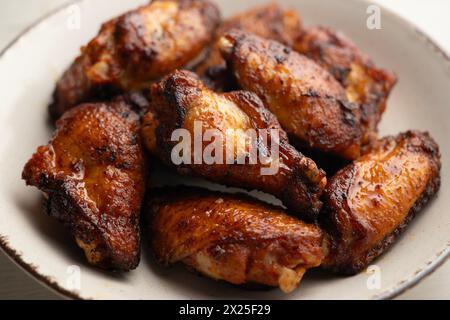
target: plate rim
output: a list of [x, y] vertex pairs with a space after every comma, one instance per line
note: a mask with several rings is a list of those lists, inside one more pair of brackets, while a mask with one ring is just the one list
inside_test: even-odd
[[[61, 297], [66, 299], [83, 300], [91, 300], [92, 298], [82, 296], [79, 292], [66, 289], [60, 285], [49, 276], [40, 273], [34, 265], [25, 261], [19, 252], [9, 244], [7, 236], [0, 234], [0, 248], [7, 257], [27, 275], [38, 283], [49, 289]], [[412, 288], [435, 271], [447, 261], [450, 257], [450, 239], [443, 247], [443, 249], [436, 254], [434, 258], [421, 267], [411, 276], [406, 279], [400, 281], [390, 288], [371, 297], [372, 300], [383, 300], [392, 299]], [[436, 41], [420, 28], [406, 18], [378, 3], [373, 3], [369, 0], [352, 0], [356, 2], [364, 3], [368, 5], [374, 4], [381, 8], [383, 14], [387, 14], [396, 20], [405, 27], [413, 31], [416, 36], [427, 44], [440, 56], [445, 67], [450, 71], [450, 54], [439, 45]], [[30, 24], [4, 46], [0, 51], [0, 59], [20, 41], [23, 37], [48, 19], [58, 14], [72, 5], [84, 2], [88, 0], [71, 0], [66, 3], [59, 6], [43, 15]]]

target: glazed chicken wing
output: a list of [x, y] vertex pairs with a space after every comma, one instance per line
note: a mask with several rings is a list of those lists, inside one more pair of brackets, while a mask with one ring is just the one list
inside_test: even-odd
[[149, 234], [156, 257], [162, 264], [167, 265], [181, 262], [205, 275], [217, 280], [224, 280], [233, 284], [255, 283], [271, 286], [278, 286], [286, 293], [293, 291], [298, 285], [307, 269], [319, 266], [324, 258], [327, 244], [319, 227], [305, 223], [287, 215], [280, 209], [241, 195], [222, 194], [195, 189], [173, 189], [164, 191], [149, 201], [145, 211], [149, 222]]
[[254, 35], [237, 30], [232, 30], [220, 38], [219, 45], [221, 52], [242, 88], [256, 93], [276, 116], [285, 130], [306, 147], [337, 155], [346, 159], [355, 159], [360, 155], [361, 131], [358, 106], [348, 102], [344, 88], [329, 73], [304, 56], [277, 42], [263, 39]]
[[414, 216], [435, 194], [438, 190], [440, 185], [440, 153], [437, 145], [428, 134], [417, 132], [407, 132], [395, 137], [390, 137], [380, 140], [372, 151], [338, 172], [328, 184], [325, 195], [325, 207], [322, 219], [325, 229], [330, 233], [332, 241], [331, 252], [324, 263], [325, 268], [344, 274], [354, 274], [367, 267], [369, 263], [389, 247]]
[[54, 96], [54, 102], [50, 107], [50, 112], [53, 118], [58, 118], [68, 109], [82, 102], [124, 91], [137, 90], [148, 87], [149, 83], [182, 66], [201, 55], [205, 47], [212, 39], [216, 28], [220, 21], [218, 8], [207, 0], [154, 0], [149, 4], [124, 14], [104, 24], [98, 35], [83, 48], [81, 54], [64, 74], [57, 84]]
[[138, 265], [140, 248], [139, 221], [140, 208], [144, 192], [144, 162], [139, 133], [139, 117], [131, 111], [128, 105], [120, 101], [107, 104], [85, 104], [69, 110], [57, 123], [57, 131], [48, 145], [40, 147], [26, 165], [22, 175], [28, 185], [34, 186], [43, 191], [47, 199], [46, 212], [60, 221], [69, 228], [77, 243], [84, 251], [89, 263], [106, 269], [128, 270], [133, 269]]
[[[261, 37], [278, 41], [288, 46], [293, 46], [296, 40], [300, 35], [302, 31], [302, 27], [300, 19], [296, 12], [292, 10], [283, 10], [278, 4], [273, 3], [255, 7], [249, 10], [234, 16], [224, 21], [217, 31], [216, 42], [222, 34], [234, 28], [240, 29], [257, 35]], [[227, 91], [234, 89], [235, 85], [232, 77], [226, 67], [226, 64], [220, 53], [217, 43], [212, 46], [212, 48], [207, 59], [195, 68], [195, 72], [202, 77], [209, 86], [218, 91]]]
[[359, 104], [361, 109], [361, 119], [364, 133], [363, 142], [366, 143], [376, 138], [378, 124], [386, 107], [386, 102], [389, 95], [397, 80], [395, 75], [391, 72], [376, 67], [369, 57], [360, 51], [352, 41], [339, 32], [335, 32], [329, 28], [319, 27], [313, 27], [305, 30], [294, 46], [295, 50], [305, 55], [330, 72], [342, 85], [346, 90], [349, 101]]
[[[216, 93], [207, 88], [194, 73], [187, 71], [176, 71], [151, 88], [152, 110], [144, 117], [143, 130], [144, 141], [151, 152], [159, 157], [166, 163], [176, 167], [179, 173], [193, 175], [231, 186], [264, 191], [278, 197], [286, 206], [304, 217], [314, 218], [321, 207], [320, 196], [326, 184], [326, 178], [324, 172], [318, 168], [314, 162], [297, 151], [288, 143], [286, 135], [275, 118], [264, 106], [259, 98], [250, 92], [240, 91], [221, 94]], [[185, 129], [190, 135], [188, 145], [190, 154], [183, 154], [187, 161], [175, 163], [172, 156], [176, 146], [180, 144], [177, 139], [173, 140], [171, 135], [179, 129]], [[197, 148], [195, 141], [196, 131], [206, 137], [210, 129], [216, 134], [202, 140]], [[206, 159], [209, 154], [214, 155], [214, 162]], [[215, 147], [212, 153], [210, 149], [212, 142]], [[265, 135], [260, 129], [268, 130]], [[184, 137], [181, 143], [186, 144]]]

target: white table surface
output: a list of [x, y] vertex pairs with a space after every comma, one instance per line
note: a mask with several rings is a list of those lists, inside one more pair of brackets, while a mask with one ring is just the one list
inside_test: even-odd
[[[450, 53], [450, 20], [448, 16], [450, 9], [450, 0], [374, 0], [414, 23], [431, 37], [444, 49]], [[70, 1], [71, 0], [0, 0], [0, 49], [4, 47], [27, 26], [46, 13]], [[0, 251], [0, 299], [55, 299], [60, 298], [51, 291], [37, 283], [11, 262]], [[401, 299], [450, 299], [450, 261], [449, 261], [422, 282], [399, 297]]]

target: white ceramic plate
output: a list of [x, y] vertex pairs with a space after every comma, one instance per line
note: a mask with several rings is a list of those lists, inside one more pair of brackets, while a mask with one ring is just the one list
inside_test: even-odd
[[[349, 298], [364, 299], [393, 297], [416, 283], [442, 263], [449, 254], [450, 222], [449, 166], [450, 136], [450, 61], [442, 51], [413, 26], [387, 11], [382, 9], [382, 29], [370, 31], [366, 26], [368, 4], [362, 1], [316, 0], [284, 0], [279, 3], [298, 10], [307, 25], [322, 24], [343, 30], [380, 65], [396, 71], [400, 80], [391, 97], [381, 127], [381, 135], [392, 134], [409, 129], [428, 130], [441, 146], [443, 160], [442, 186], [439, 196], [414, 221], [389, 252], [375, 261], [380, 271], [381, 288], [374, 288], [366, 283], [372, 279], [365, 272], [350, 278], [334, 277], [318, 271], [309, 271], [298, 290], [287, 296], [277, 289], [265, 291], [250, 291], [215, 282], [189, 273], [181, 267], [165, 270], [153, 263], [144, 241], [141, 265], [137, 270], [124, 274], [102, 272], [87, 265], [81, 252], [59, 224], [42, 213], [40, 192], [33, 188], [27, 188], [20, 178], [23, 165], [39, 145], [46, 144], [52, 132], [47, 122], [47, 108], [56, 80], [77, 54], [80, 47], [96, 34], [102, 22], [126, 10], [146, 2], [146, 0], [84, 0], [77, 3], [81, 16], [81, 30], [69, 30], [67, 24], [70, 17], [77, 9], [57, 11], [33, 26], [3, 52], [0, 59], [0, 87], [2, 91], [0, 114], [0, 226], [1, 246], [16, 262], [38, 279], [68, 297], [103, 299], [205, 299], [213, 298], [254, 299], [342, 299]], [[256, 0], [217, 0], [225, 16], [263, 2]], [[69, 266], [79, 266], [81, 278], [80, 289], [73, 289], [77, 269]]]

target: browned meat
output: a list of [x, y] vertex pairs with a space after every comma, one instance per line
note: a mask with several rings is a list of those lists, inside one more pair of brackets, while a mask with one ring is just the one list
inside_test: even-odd
[[242, 88], [256, 93], [276, 116], [285, 130], [306, 147], [337, 155], [346, 159], [356, 159], [360, 155], [361, 133], [361, 127], [358, 106], [351, 103], [347, 100], [345, 90], [331, 75], [312, 61], [277, 42], [263, 39], [254, 35], [238, 30], [232, 30], [220, 38], [219, 45], [222, 54], [233, 71], [237, 80]]
[[54, 102], [50, 107], [51, 116], [56, 119], [73, 106], [86, 101], [105, 98], [115, 93], [146, 88], [152, 82], [172, 71], [187, 64], [201, 54], [205, 47], [213, 38], [215, 30], [220, 21], [218, 8], [207, 0], [154, 0], [149, 4], [124, 14], [119, 17], [105, 23], [97, 36], [82, 48], [81, 54], [64, 74], [57, 84], [54, 96]]
[[144, 191], [144, 162], [139, 133], [139, 118], [124, 102], [117, 101], [110, 104], [85, 104], [72, 109], [57, 122], [57, 131], [48, 145], [39, 147], [36, 152], [26, 165], [22, 175], [28, 184], [36, 187], [43, 191], [47, 198], [47, 213], [60, 221], [69, 228], [77, 243], [85, 252], [86, 257], [91, 264], [104, 268], [123, 270], [135, 269], [139, 262], [140, 242], [139, 229], [139, 214]]
[[[320, 196], [326, 183], [325, 173], [310, 159], [305, 157], [289, 144], [285, 133], [280, 127], [276, 119], [264, 106], [259, 98], [250, 92], [240, 91], [221, 94], [216, 93], [207, 88], [194, 73], [187, 71], [176, 71], [152, 87], [151, 97], [153, 110], [144, 117], [143, 132], [144, 141], [151, 152], [161, 158], [166, 163], [176, 167], [179, 173], [198, 176], [231, 186], [264, 191], [280, 198], [287, 207], [304, 217], [315, 217], [321, 207]], [[213, 139], [219, 143], [216, 153], [222, 155], [222, 160], [211, 163], [204, 161], [196, 162], [194, 154], [205, 155], [211, 140], [200, 144], [200, 150], [195, 148], [194, 139], [196, 121], [200, 122], [199, 131], [205, 135], [208, 129], [218, 129], [219, 135]], [[191, 140], [187, 144], [192, 152], [183, 163], [175, 165], [171, 157], [174, 147], [180, 143], [171, 140], [172, 134], [176, 129], [185, 129], [191, 134]], [[251, 149], [251, 129], [258, 134], [258, 129], [273, 129], [279, 134], [279, 141], [269, 134], [266, 141], [262, 141]], [[270, 160], [265, 164], [260, 161], [250, 162], [252, 150], [257, 150], [258, 154], [266, 157]], [[271, 171], [263, 174], [261, 169], [270, 167]], [[227, 155], [231, 155], [232, 161], [226, 162]], [[245, 159], [240, 164], [236, 159]]]
[[[236, 15], [224, 21], [217, 31], [216, 42], [222, 34], [234, 28], [240, 29], [257, 35], [261, 37], [278, 41], [288, 46], [293, 46], [299, 36], [301, 35], [302, 29], [300, 18], [295, 11], [282, 9], [277, 3], [271, 3], [260, 6], [257, 6]], [[213, 89], [219, 91], [228, 91], [236, 88], [236, 84], [226, 66], [226, 64], [220, 53], [217, 43], [211, 47], [208, 58], [193, 70]]]
[[377, 126], [386, 107], [387, 99], [397, 80], [395, 74], [389, 71], [377, 68], [368, 56], [360, 51], [353, 42], [341, 33], [324, 27], [315, 27], [307, 29], [295, 44], [294, 49], [310, 58], [332, 74], [342, 85], [346, 90], [349, 101], [359, 104], [361, 109], [362, 123], [364, 130], [363, 142], [367, 143], [377, 138]]
[[307, 224], [287, 215], [280, 209], [241, 195], [215, 193], [196, 189], [176, 188], [162, 191], [148, 202], [146, 212], [149, 222], [149, 233], [152, 247], [158, 260], [165, 265], [181, 262], [207, 276], [217, 280], [224, 280], [233, 284], [256, 283], [271, 286], [278, 286], [286, 293], [295, 290], [307, 269], [319, 266], [326, 253], [327, 245], [321, 230], [316, 226]]
[[440, 184], [440, 154], [438, 146], [428, 134], [413, 131], [401, 134], [396, 137], [390, 137], [380, 140], [372, 151], [338, 172], [331, 180], [327, 187], [325, 195], [326, 207], [323, 214], [324, 226], [331, 236], [332, 241], [331, 252], [324, 263], [324, 267], [340, 273], [354, 274], [366, 268], [370, 262], [384, 252], [395, 240], [411, 220], [434, 195], [438, 191]]

